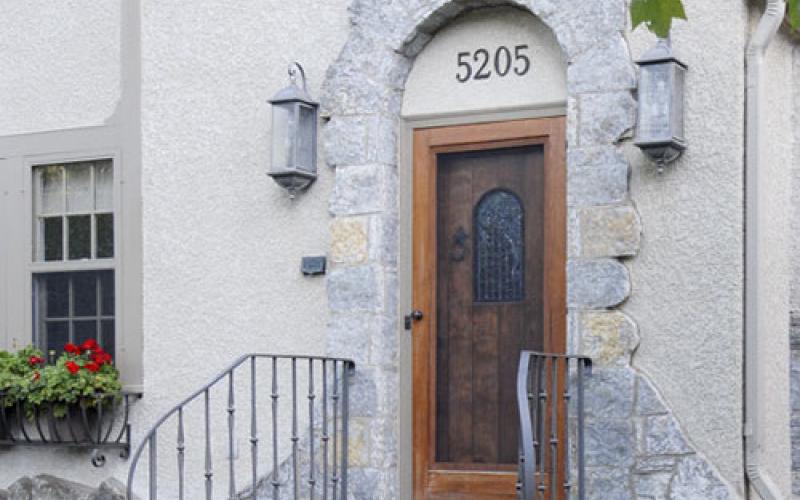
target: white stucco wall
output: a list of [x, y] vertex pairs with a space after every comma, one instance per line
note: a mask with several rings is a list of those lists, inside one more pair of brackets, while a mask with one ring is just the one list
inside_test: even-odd
[[[243, 2], [142, 0], [142, 181], [144, 264], [143, 268], [145, 398], [135, 404], [131, 422], [135, 444], [154, 419], [244, 352], [324, 354], [327, 317], [325, 277], [304, 278], [299, 271], [302, 255], [325, 255], [328, 249], [328, 201], [334, 175], [320, 157], [318, 182], [294, 201], [265, 174], [269, 166], [270, 108], [266, 100], [288, 83], [287, 66], [292, 59], [302, 62], [308, 75], [310, 93], [318, 98], [325, 71], [341, 49], [349, 29], [347, 1]], [[1, 41], [19, 49], [0, 53], [0, 57], [26, 68], [0, 74], [0, 134], [102, 123], [112, 113], [119, 90], [119, 8], [116, 2], [60, 2], [8, 2], [0, 3], [4, 25], [10, 15], [15, 29], [0, 33]], [[129, 463], [110, 453], [104, 469], [91, 468], [86, 452], [14, 449], [0, 452], [0, 489], [23, 475], [50, 474], [93, 485], [112, 475], [124, 481]], [[38, 24], [75, 42], [58, 48], [41, 41], [42, 34], [23, 27]], [[52, 79], [33, 81], [35, 75], [62, 64], [70, 82]], [[247, 417], [241, 416], [238, 446], [241, 457], [247, 456]], [[187, 470], [200, 470], [203, 458], [198, 451], [187, 456]], [[28, 73], [39, 100], [18, 99], [31, 91], [19, 77]], [[113, 52], [97, 41], [108, 33], [113, 33]], [[217, 467], [223, 468], [224, 443], [218, 442]], [[216, 428], [222, 432], [224, 411], [221, 397]], [[164, 440], [174, 452], [173, 435]], [[228, 484], [219, 476], [219, 492]], [[194, 434], [196, 449], [203, 437]], [[244, 409], [244, 395], [237, 395]], [[265, 435], [261, 445], [270, 445]]]
[[768, 51], [765, 62], [766, 74], [764, 81], [766, 121], [764, 173], [761, 177], [764, 206], [759, 218], [761, 235], [764, 239], [761, 273], [765, 286], [761, 289], [769, 291], [760, 311], [765, 325], [759, 333], [763, 345], [759, 360], [764, 373], [764, 390], [759, 391], [759, 406], [763, 439], [761, 459], [767, 473], [777, 484], [786, 498], [791, 496], [791, 464], [789, 363], [790, 359], [789, 335], [790, 319], [790, 282], [792, 270], [792, 259], [797, 257], [791, 253], [792, 174], [794, 130], [797, 126], [793, 115], [796, 80], [793, 69], [793, 57], [794, 41], [781, 32]]
[[[631, 146], [631, 195], [642, 219], [643, 235], [641, 254], [629, 262], [633, 293], [623, 309], [637, 322], [642, 340], [633, 363], [652, 377], [695, 446], [743, 493], [742, 449], [741, 428], [742, 423], [743, 177], [744, 49], [748, 34], [747, 13], [743, 3], [724, 0], [685, 3], [690, 23], [676, 22], [673, 37], [674, 50], [689, 67], [686, 88], [686, 135], [690, 146], [683, 157], [659, 176], [653, 164], [644, 159], [637, 149]], [[654, 43], [654, 37], [642, 29], [629, 36], [634, 59], [640, 56]]]
[[[481, 9], [465, 14], [442, 29], [416, 58], [406, 83], [402, 111], [403, 117], [412, 118], [448, 115], [471, 112], [482, 112], [521, 107], [566, 106], [566, 59], [551, 30], [533, 15], [516, 8], [496, 9]], [[491, 57], [484, 73], [491, 73], [490, 77], [482, 80], [470, 79], [463, 83], [458, 81], [457, 75], [466, 76], [467, 70], [457, 65], [459, 52], [470, 53], [463, 60], [468, 62], [474, 75], [481, 68], [482, 59], [475, 60], [474, 52], [481, 48], [487, 49]], [[495, 52], [504, 45], [511, 53], [512, 69], [503, 77], [495, 71]], [[513, 60], [515, 49], [519, 45], [528, 45], [519, 52], [530, 58], [531, 69], [521, 77], [514, 70], [524, 68], [524, 62]], [[505, 59], [501, 56], [501, 71]]]
[[40, 131], [101, 124], [113, 113], [120, 94], [120, 68], [119, 64], [120, 38], [120, 1], [68, 0], [55, 2], [47, 0], [1, 0], [0, 5], [0, 65], [3, 69], [0, 73], [0, 135]]

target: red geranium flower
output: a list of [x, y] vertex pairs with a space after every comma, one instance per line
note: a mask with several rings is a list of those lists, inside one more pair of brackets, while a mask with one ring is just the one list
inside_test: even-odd
[[64, 347], [64, 351], [71, 354], [80, 355], [81, 351], [81, 348], [70, 342], [71, 343], [67, 343]]
[[72, 361], [66, 361], [65, 366], [71, 374], [75, 374], [80, 370], [80, 366], [76, 363]]
[[84, 368], [93, 373], [99, 371], [100, 367], [100, 365], [94, 362], [90, 361], [84, 365]]
[[99, 347], [98, 343], [93, 339], [87, 339], [86, 341], [81, 344], [80, 348], [83, 350], [97, 350]]
[[32, 367], [39, 364], [43, 364], [45, 362], [44, 358], [36, 356], [31, 356], [29, 359], [29, 363]]

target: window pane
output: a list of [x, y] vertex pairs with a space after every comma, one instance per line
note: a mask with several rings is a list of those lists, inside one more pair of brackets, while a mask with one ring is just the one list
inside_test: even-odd
[[82, 212], [91, 211], [93, 207], [93, 202], [91, 188], [91, 177], [92, 163], [80, 163], [76, 164], [68, 165], [66, 169], [67, 173], [67, 210], [70, 212]]
[[113, 210], [113, 172], [111, 160], [103, 160], [95, 163], [96, 167], [95, 174], [95, 209], [99, 211], [109, 211]]
[[97, 322], [94, 320], [85, 320], [83, 321], [76, 321], [73, 323], [74, 335], [74, 343], [79, 345], [89, 339], [93, 339], [97, 340]]
[[54, 273], [42, 278], [41, 282], [44, 286], [45, 304], [45, 309], [43, 312], [46, 318], [66, 318], [69, 314], [69, 299], [68, 295], [69, 291], [69, 282], [68, 274], [64, 273]]
[[115, 312], [115, 303], [114, 294], [115, 292], [114, 271], [100, 271], [101, 293], [101, 314], [104, 316], [114, 316]]
[[114, 255], [114, 219], [113, 214], [98, 214], [96, 217], [96, 258], [112, 258]]
[[41, 214], [52, 214], [63, 213], [64, 208], [63, 187], [63, 168], [58, 165], [51, 165], [47, 166], [36, 167], [38, 179], [38, 191], [37, 195], [38, 203], [38, 207]]
[[54, 261], [63, 260], [63, 217], [48, 217], [41, 220], [41, 230], [40, 237], [42, 241], [39, 242], [40, 247], [43, 251], [43, 257], [45, 261]]
[[497, 190], [484, 195], [478, 204], [475, 213], [475, 247], [474, 284], [475, 302], [494, 302], [519, 301], [524, 299], [524, 237], [523, 233], [524, 223], [524, 214], [522, 204], [519, 198], [509, 191]]
[[97, 278], [96, 273], [92, 272], [73, 273], [73, 282], [74, 308], [73, 315], [78, 317], [95, 316], [97, 312]]
[[100, 346], [115, 358], [115, 324], [114, 320], [103, 320], [101, 323], [101, 337]]
[[64, 345], [69, 341], [68, 324], [66, 321], [60, 321], [58, 322], [48, 322], [46, 325], [46, 334], [47, 338], [46, 345], [46, 351], [54, 350], [56, 353], [60, 353], [63, 349]]
[[83, 259], [87, 259], [91, 258], [91, 216], [72, 216], [68, 217], [68, 251], [70, 260]]

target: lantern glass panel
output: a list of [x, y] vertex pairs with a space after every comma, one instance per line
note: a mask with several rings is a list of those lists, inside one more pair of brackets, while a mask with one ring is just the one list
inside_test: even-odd
[[671, 122], [672, 113], [670, 103], [672, 99], [672, 88], [671, 83], [672, 69], [670, 63], [644, 65], [641, 72], [639, 108], [639, 117], [638, 142], [668, 141], [672, 139]]
[[316, 116], [315, 109], [307, 105], [300, 104], [299, 109], [296, 165], [301, 169], [310, 172], [315, 172], [315, 154]]
[[672, 109], [673, 137], [683, 142], [685, 136], [684, 123], [684, 89], [686, 72], [685, 68], [677, 64], [672, 64], [672, 72], [674, 81], [672, 99]]
[[272, 169], [276, 171], [286, 170], [293, 167], [294, 151], [296, 132], [296, 119], [292, 103], [278, 103], [272, 106]]

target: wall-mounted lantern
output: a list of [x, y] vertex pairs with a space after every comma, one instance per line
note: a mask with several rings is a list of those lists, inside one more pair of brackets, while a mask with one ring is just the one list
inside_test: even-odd
[[684, 135], [684, 89], [687, 66], [674, 56], [669, 39], [660, 39], [654, 48], [647, 52], [637, 63], [640, 67], [640, 78], [638, 92], [639, 97], [637, 130], [634, 142], [641, 150], [657, 164], [660, 173], [668, 163], [676, 160], [686, 148], [687, 144]]
[[[300, 63], [294, 62], [289, 67], [290, 85], [280, 91], [269, 101], [272, 106], [272, 143], [270, 176], [281, 186], [289, 191], [291, 197], [308, 188], [316, 178], [317, 125], [318, 103], [311, 98], [307, 90], [305, 73]], [[302, 89], [297, 83], [298, 72], [302, 82]]]

